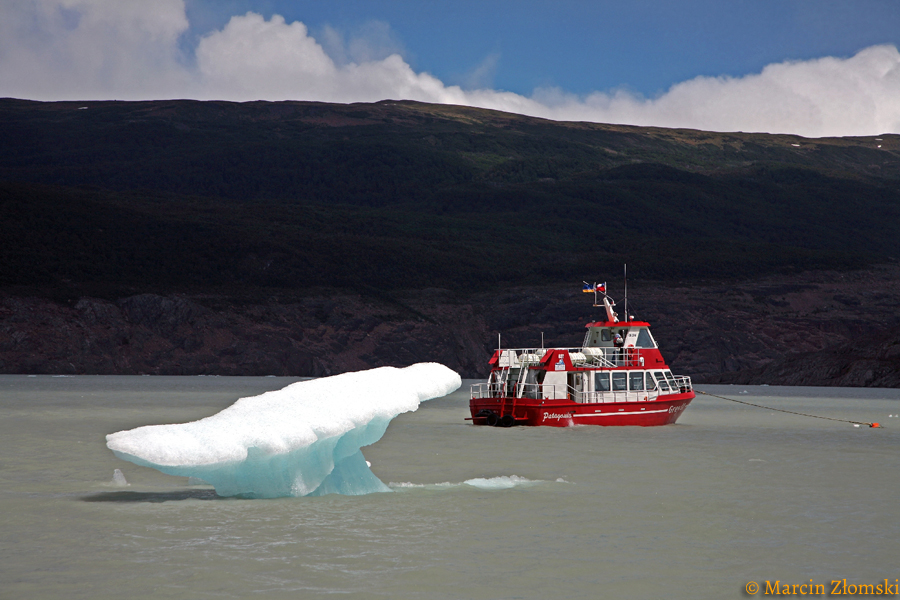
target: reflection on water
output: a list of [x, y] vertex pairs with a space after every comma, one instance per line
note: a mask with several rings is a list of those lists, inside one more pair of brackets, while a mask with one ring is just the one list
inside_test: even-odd
[[[384, 494], [255, 500], [218, 498], [211, 487], [116, 460], [103, 444], [107, 433], [146, 424], [187, 421], [213, 414], [240, 397], [282, 387], [292, 380], [273, 378], [148, 377], [2, 377], [0, 383], [0, 582], [5, 597], [81, 598], [233, 598], [260, 597], [463, 598], [741, 597], [747, 581], [829, 582], [832, 578], [864, 583], [897, 578], [895, 557], [900, 555], [900, 511], [896, 503], [900, 418], [900, 390], [700, 386], [707, 391], [784, 409], [883, 424], [881, 431], [753, 408], [700, 396], [674, 426], [654, 428], [486, 428], [466, 423], [466, 387], [452, 397], [423, 404], [417, 412], [398, 416], [379, 443], [363, 450], [375, 473], [395, 491]], [[113, 485], [114, 470], [120, 468], [126, 487]]]

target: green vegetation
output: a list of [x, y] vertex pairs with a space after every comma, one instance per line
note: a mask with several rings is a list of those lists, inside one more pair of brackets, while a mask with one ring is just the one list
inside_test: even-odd
[[464, 291], [521, 283], [572, 282], [619, 272], [624, 261], [645, 279], [736, 278], [774, 271], [856, 267], [895, 259], [900, 225], [900, 137], [810, 140], [793, 136], [727, 134], [547, 121], [477, 109], [403, 102], [351, 105], [287, 102], [242, 104], [194, 101], [45, 103], [0, 99], [0, 285], [49, 290], [71, 288], [98, 295], [145, 291], [213, 291], [237, 295], [256, 290], [302, 290], [317, 286], [371, 289], [447, 287]]

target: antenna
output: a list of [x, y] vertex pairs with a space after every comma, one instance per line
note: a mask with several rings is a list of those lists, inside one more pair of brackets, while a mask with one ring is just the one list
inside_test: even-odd
[[629, 315], [627, 307], [627, 264], [623, 264], [624, 272], [624, 303], [625, 321], [629, 323]]

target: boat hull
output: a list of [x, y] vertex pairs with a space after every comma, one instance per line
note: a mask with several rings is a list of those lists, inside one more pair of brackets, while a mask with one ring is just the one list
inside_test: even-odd
[[577, 425], [620, 426], [655, 426], [675, 423], [695, 396], [693, 390], [683, 393], [671, 394], [652, 401], [615, 402], [611, 403], [576, 403], [566, 400], [539, 400], [523, 398], [474, 398], [470, 400], [470, 410], [474, 425], [490, 425], [509, 426], [516, 425], [565, 427]]

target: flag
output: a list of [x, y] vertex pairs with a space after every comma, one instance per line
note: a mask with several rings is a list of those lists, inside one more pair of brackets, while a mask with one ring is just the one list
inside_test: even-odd
[[593, 291], [591, 285], [586, 282], [585, 281], [584, 286], [582, 291], [585, 293], [590, 293]]
[[606, 284], [604, 281], [603, 283], [597, 284], [596, 289], [597, 292], [604, 293], [606, 292]]

